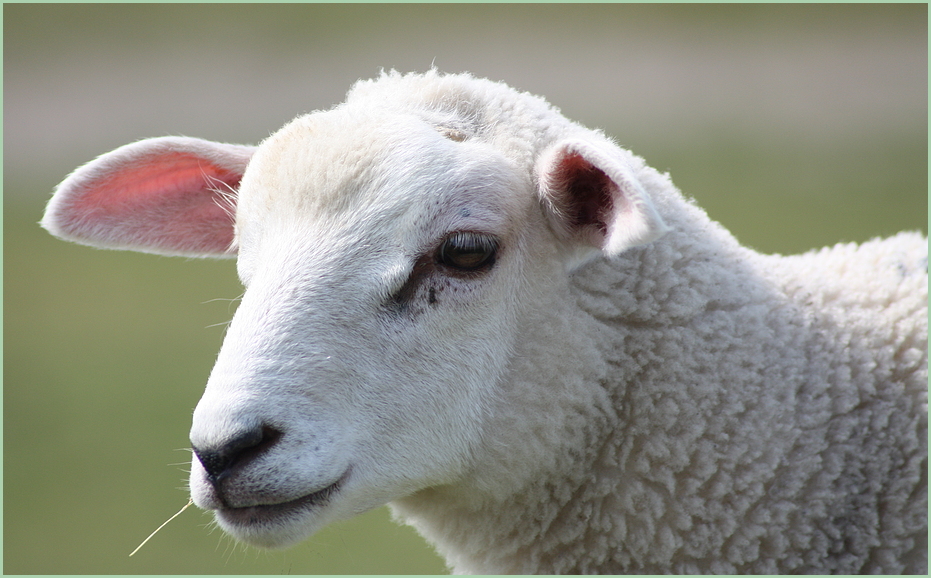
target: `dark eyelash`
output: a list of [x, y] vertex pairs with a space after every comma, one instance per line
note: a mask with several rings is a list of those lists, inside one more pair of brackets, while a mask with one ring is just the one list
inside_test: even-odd
[[460, 272], [469, 273], [484, 271], [494, 267], [499, 247], [498, 240], [493, 236], [481, 233], [466, 231], [457, 231], [448, 236], [440, 245], [436, 252], [435, 260], [437, 264]]

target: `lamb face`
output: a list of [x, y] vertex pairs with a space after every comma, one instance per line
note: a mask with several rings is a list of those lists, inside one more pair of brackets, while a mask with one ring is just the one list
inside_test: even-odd
[[456, 142], [415, 117], [366, 118], [335, 111], [299, 118], [265, 143], [253, 158], [240, 186], [236, 227], [239, 273], [247, 288], [194, 417], [191, 439], [196, 454], [191, 475], [192, 498], [199, 507], [215, 510], [222, 528], [249, 543], [276, 547], [303, 538], [331, 520], [352, 515], [429, 486], [452, 482], [470, 467], [471, 454], [480, 437], [484, 410], [506, 365], [517, 311], [528, 220], [533, 218], [533, 198], [528, 178], [482, 142]]

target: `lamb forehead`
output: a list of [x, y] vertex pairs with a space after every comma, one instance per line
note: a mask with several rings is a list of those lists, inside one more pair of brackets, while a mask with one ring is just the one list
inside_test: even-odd
[[452, 213], [500, 221], [521, 210], [522, 173], [489, 144], [475, 140], [464, 142], [456, 131], [427, 120], [419, 115], [341, 107], [330, 111], [314, 113], [297, 118], [265, 141], [254, 156], [241, 184], [237, 215], [237, 230], [257, 221], [297, 221], [326, 229], [348, 229], [363, 223], [395, 223], [403, 229], [410, 229], [410, 223]]
[[306, 217], [320, 212], [346, 211], [363, 202], [374, 200], [365, 198], [365, 193], [373, 191], [386, 167], [386, 158], [398, 144], [390, 142], [382, 123], [370, 118], [367, 124], [335, 110], [298, 117], [262, 143], [252, 160], [240, 187], [240, 214], [252, 218], [273, 211], [297, 211]]

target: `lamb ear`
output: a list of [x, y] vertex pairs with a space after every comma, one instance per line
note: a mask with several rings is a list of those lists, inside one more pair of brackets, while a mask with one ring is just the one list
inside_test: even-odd
[[103, 248], [126, 249], [169, 255], [200, 256], [233, 256], [235, 197], [241, 178], [256, 147], [218, 143], [188, 137], [165, 137], [144, 140], [121, 147], [96, 159], [77, 169], [58, 186], [47, 207], [41, 225], [54, 235], [63, 239]]
[[669, 230], [644, 189], [635, 177], [621, 151], [606, 143], [595, 143], [580, 139], [566, 139], [553, 145], [541, 156], [536, 168], [543, 197], [550, 208], [550, 216], [557, 231], [569, 239], [600, 250], [607, 256], [614, 256], [629, 248], [651, 242]]

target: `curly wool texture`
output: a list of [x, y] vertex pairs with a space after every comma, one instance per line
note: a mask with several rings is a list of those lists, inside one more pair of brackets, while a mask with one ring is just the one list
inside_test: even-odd
[[[392, 503], [397, 516], [418, 528], [460, 573], [927, 573], [927, 240], [913, 232], [858, 245], [843, 245], [790, 257], [761, 255], [740, 246], [731, 235], [680, 194], [668, 179], [632, 156], [640, 180], [672, 231], [654, 243], [582, 267], [565, 279], [565, 302], [541, 304], [538, 317], [524, 320], [526, 330], [491, 416], [472, 479], [449, 487], [433, 488]], [[516, 150], [532, 157], [553, 135], [572, 130], [554, 109], [541, 114], [538, 100], [480, 80], [446, 77], [435, 82], [475, 83], [466, 101], [479, 111], [483, 102], [499, 116], [489, 126]], [[523, 140], [527, 127], [538, 127], [536, 140]]]

